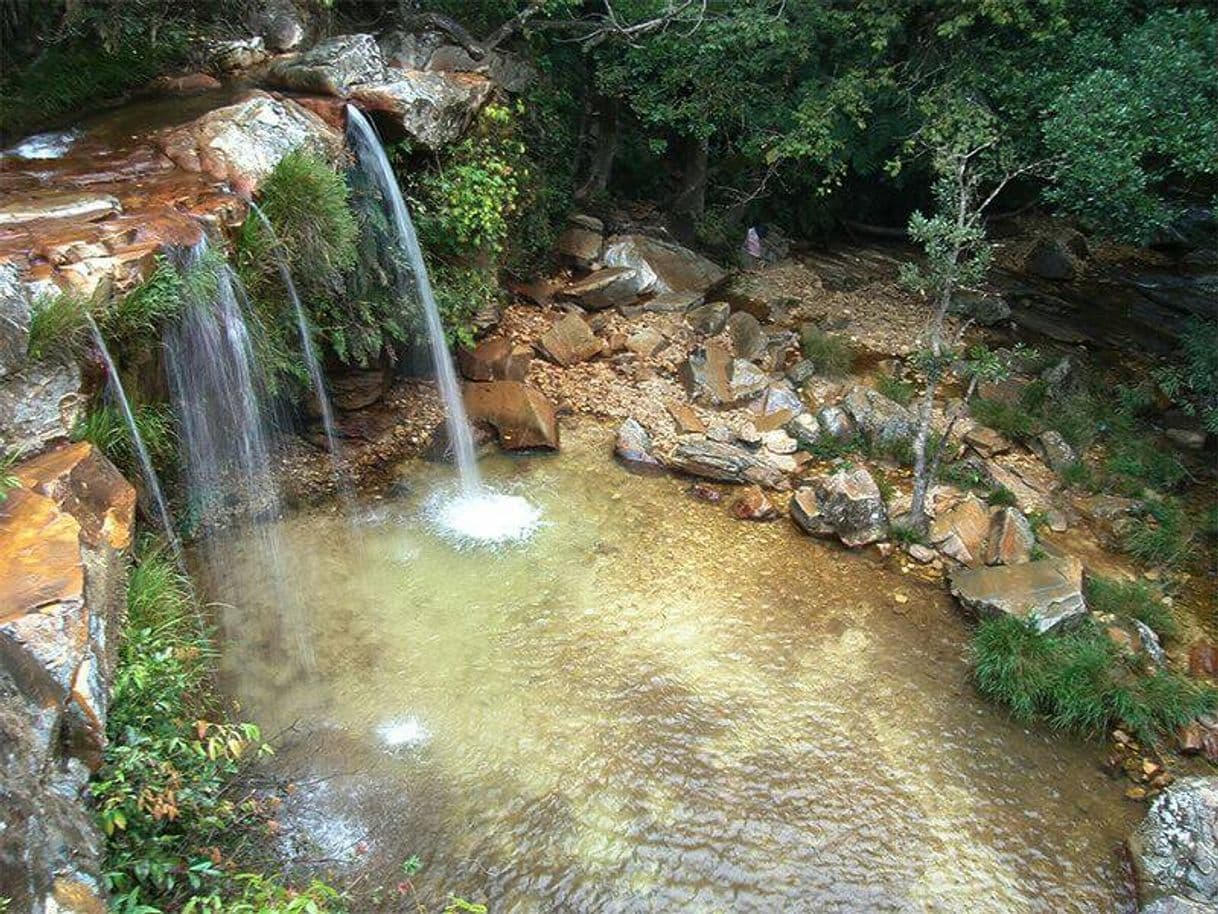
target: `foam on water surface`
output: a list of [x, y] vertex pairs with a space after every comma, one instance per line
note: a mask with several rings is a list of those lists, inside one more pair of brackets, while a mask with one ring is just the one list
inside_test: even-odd
[[430, 527], [443, 538], [459, 548], [515, 544], [524, 542], [531, 538], [541, 524], [541, 510], [522, 496], [499, 492], [481, 486], [471, 491], [450, 491], [438, 493], [425, 506], [425, 517]]

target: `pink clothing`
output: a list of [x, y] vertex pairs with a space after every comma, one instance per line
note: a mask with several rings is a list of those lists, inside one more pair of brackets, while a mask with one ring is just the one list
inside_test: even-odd
[[758, 258], [762, 258], [762, 246], [760, 237], [757, 232], [756, 228], [750, 227], [747, 232], [744, 247], [746, 253], [752, 257]]

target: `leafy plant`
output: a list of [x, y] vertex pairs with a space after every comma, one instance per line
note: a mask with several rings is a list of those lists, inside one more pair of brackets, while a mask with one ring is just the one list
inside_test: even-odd
[[926, 545], [926, 540], [925, 535], [911, 526], [899, 524], [890, 525], [889, 534], [890, 539], [903, 545]]
[[13, 452], [0, 452], [0, 503], [5, 500], [9, 491], [20, 486], [20, 480], [12, 470], [20, 458], [19, 452]]
[[1181, 334], [1182, 350], [1178, 363], [1160, 368], [1155, 373], [1156, 379], [1169, 398], [1189, 414], [1198, 417], [1209, 434], [1218, 435], [1218, 321], [1193, 319]]
[[99, 822], [106, 836], [105, 878], [115, 912], [150, 914], [162, 911], [225, 912], [322, 912], [336, 909], [337, 894], [316, 881], [300, 893], [285, 889], [276, 878], [241, 870], [250, 860], [250, 839], [259, 833], [269, 811], [257, 797], [231, 789], [245, 759], [268, 752], [254, 724], [227, 722], [208, 687], [213, 649], [194, 612], [188, 582], [162, 551], [146, 545], [131, 576], [128, 593], [128, 625], [120, 645], [102, 767], [91, 786]]
[[1089, 622], [1062, 634], [1040, 633], [1015, 617], [1004, 616], [980, 622], [973, 641], [974, 678], [981, 694], [1007, 707], [1018, 720], [1041, 719], [1053, 727], [1091, 736], [1102, 734], [1108, 725], [1118, 720], [1131, 728], [1148, 743], [1218, 705], [1218, 691], [1166, 670], [1147, 672], [1142, 662], [1121, 652], [1098, 628]]
[[105, 310], [99, 323], [106, 336], [130, 345], [156, 338], [164, 322], [177, 315], [184, 301], [185, 281], [180, 272], [162, 255], [158, 255], [152, 273], [141, 283]]
[[1018, 502], [1014, 493], [1007, 487], [1000, 485], [990, 490], [986, 497], [987, 504], [994, 506], [1007, 506], [1012, 507], [1017, 506]]

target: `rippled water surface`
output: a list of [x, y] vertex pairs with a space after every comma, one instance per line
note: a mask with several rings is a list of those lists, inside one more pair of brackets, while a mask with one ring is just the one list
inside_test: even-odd
[[1137, 813], [1100, 771], [1101, 749], [1017, 727], [975, 696], [966, 676], [967, 628], [943, 594], [863, 555], [846, 553], [799, 535], [788, 521], [753, 525], [729, 518], [725, 506], [694, 502], [677, 479], [631, 476], [610, 461], [611, 431], [590, 425], [569, 432], [561, 457], [484, 460], [486, 478], [529, 495], [547, 521], [528, 545], [494, 552], [457, 550], [435, 536], [421, 513], [431, 491], [452, 477], [444, 467], [411, 466], [412, 496], [379, 504], [376, 518], [356, 537], [331, 513], [303, 514], [283, 523], [292, 585], [300, 589], [307, 619], [283, 611], [247, 543], [233, 541], [218, 548], [211, 592], [233, 604], [222, 610], [225, 676], [231, 693], [282, 747], [272, 765], [299, 785], [283, 811], [294, 855], [357, 875], [357, 910], [373, 910], [373, 886], [397, 884], [403, 859], [417, 853], [425, 866], [413, 882], [429, 904], [452, 891], [501, 912], [1127, 911], [1132, 906], [1117, 848]]

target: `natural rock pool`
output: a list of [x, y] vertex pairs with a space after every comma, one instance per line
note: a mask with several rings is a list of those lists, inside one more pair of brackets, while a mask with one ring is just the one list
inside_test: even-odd
[[452, 469], [415, 463], [403, 469], [412, 494], [377, 504], [375, 517], [355, 534], [330, 510], [305, 511], [281, 523], [288, 580], [302, 604], [286, 610], [249, 540], [215, 543], [209, 592], [220, 601], [226, 689], [280, 747], [269, 767], [297, 785], [281, 813], [284, 846], [296, 861], [345, 870], [354, 881], [355, 910], [375, 910], [376, 886], [397, 886], [405, 859], [416, 853], [425, 865], [413, 884], [429, 903], [452, 892], [501, 912], [598, 911], [1128, 911], [1134, 906], [1118, 847], [1139, 812], [1101, 771], [1103, 749], [1016, 725], [976, 696], [967, 676], [968, 627], [945, 594], [873, 558], [804, 538], [788, 520], [758, 525], [732, 519], [724, 506], [695, 501], [677, 478], [632, 476], [611, 462], [612, 430], [588, 423], [568, 428], [560, 457], [484, 459], [486, 479], [527, 493], [546, 520], [530, 544], [493, 551], [459, 551], [432, 534], [420, 512], [434, 488], [451, 483]]

